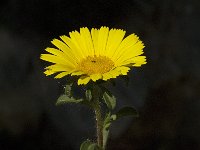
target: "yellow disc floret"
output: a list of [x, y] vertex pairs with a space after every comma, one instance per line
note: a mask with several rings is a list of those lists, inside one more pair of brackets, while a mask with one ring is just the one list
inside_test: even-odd
[[81, 61], [78, 65], [78, 69], [82, 71], [83, 72], [88, 75], [95, 74], [102, 74], [110, 71], [114, 66], [114, 62], [109, 58], [105, 56], [90, 56], [86, 57], [87, 58], [81, 60]]

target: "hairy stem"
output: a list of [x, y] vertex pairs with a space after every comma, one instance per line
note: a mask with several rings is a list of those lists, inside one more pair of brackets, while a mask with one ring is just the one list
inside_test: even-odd
[[93, 95], [92, 93], [93, 97], [94, 107], [96, 122], [96, 126], [97, 138], [97, 144], [101, 147], [103, 147], [103, 122], [101, 112], [101, 108], [99, 100], [99, 94], [98, 87], [94, 86], [93, 87]]

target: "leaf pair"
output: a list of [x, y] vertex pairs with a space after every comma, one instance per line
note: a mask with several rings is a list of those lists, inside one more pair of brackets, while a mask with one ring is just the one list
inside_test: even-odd
[[90, 90], [86, 90], [85, 97], [86, 95], [86, 99], [75, 99], [72, 95], [72, 91], [71, 93], [72, 88], [72, 84], [69, 84], [65, 86], [65, 94], [61, 95], [57, 100], [56, 105], [68, 104], [69, 103], [82, 104], [86, 105], [90, 107], [92, 107], [91, 103], [90, 102], [92, 98], [92, 95]]
[[116, 114], [112, 114], [111, 116], [111, 112], [107, 113], [104, 120], [103, 129], [103, 149], [105, 149], [107, 142], [109, 134], [109, 129], [112, 122], [117, 120], [123, 117], [128, 116], [138, 117], [139, 116], [138, 113], [135, 108], [131, 107], [125, 107], [121, 108]]

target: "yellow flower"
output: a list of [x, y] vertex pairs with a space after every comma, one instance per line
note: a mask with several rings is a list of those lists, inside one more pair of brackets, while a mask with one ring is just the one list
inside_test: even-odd
[[41, 59], [50, 62], [54, 64], [45, 68], [46, 70], [44, 73], [47, 75], [58, 73], [54, 78], [61, 78], [67, 75], [75, 76], [81, 76], [78, 80], [78, 84], [87, 84], [91, 80], [95, 82], [100, 79], [105, 81], [111, 78], [115, 78], [120, 75], [126, 75], [132, 66], [138, 67], [146, 63], [146, 56], [140, 56], [143, 52], [144, 45], [134, 33], [124, 38], [125, 34], [125, 31], [118, 29], [111, 29], [110, 31], [108, 27], [102, 27], [99, 29], [92, 28], [90, 32], [88, 28], [84, 27], [85, 28], [80, 28], [80, 32], [76, 31], [69, 32], [69, 37], [64, 35], [60, 36], [61, 40], [55, 39], [51, 41], [57, 48], [46, 48], [45, 50], [51, 54], [41, 54]]

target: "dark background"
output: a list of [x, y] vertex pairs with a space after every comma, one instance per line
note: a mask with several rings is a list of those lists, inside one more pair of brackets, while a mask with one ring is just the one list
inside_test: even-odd
[[40, 60], [39, 57], [46, 47], [51, 46], [50, 40], [64, 34], [68, 35], [70, 31], [77, 30], [81, 27], [99, 27], [103, 25], [117, 28], [121, 28], [127, 31], [127, 34], [136, 33], [145, 44], [145, 53], [148, 63], [140, 68], [134, 68], [129, 72], [130, 82], [128, 88], [121, 79], [116, 79], [118, 85], [112, 90], [117, 99], [117, 109], [126, 105], [131, 105], [136, 107], [140, 113], [140, 117], [135, 119], [129, 118], [122, 119], [113, 124], [108, 149], [111, 150], [196, 150], [200, 149], [200, 71], [199, 67], [200, 51], [200, 38], [199, 34], [200, 20], [200, 0], [103, 0], [18, 0], [2, 0], [0, 3], [0, 150], [74, 150], [79, 149], [80, 143], [88, 138], [95, 139], [95, 121], [92, 111], [85, 107], [73, 105], [61, 106], [55, 106], [56, 99], [63, 93], [63, 87], [67, 81], [63, 80], [56, 80], [51, 77], [45, 77], [43, 71], [46, 63]]

